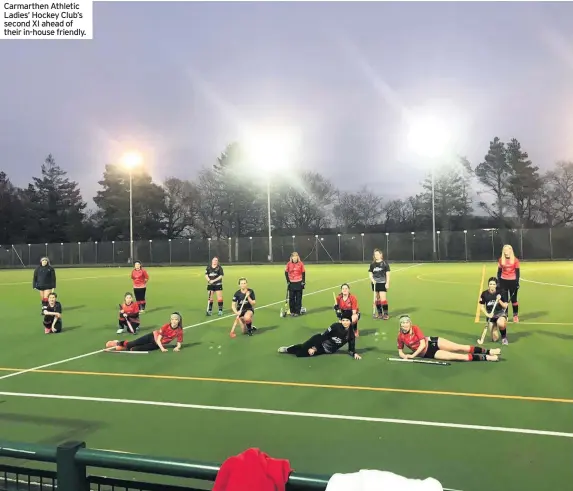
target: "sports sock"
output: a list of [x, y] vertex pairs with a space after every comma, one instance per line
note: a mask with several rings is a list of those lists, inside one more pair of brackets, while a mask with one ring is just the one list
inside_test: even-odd
[[515, 316], [519, 315], [518, 314], [519, 305], [518, 302], [514, 302], [512, 303], [513, 315]]
[[383, 300], [382, 303], [382, 307], [385, 315], [386, 314], [387, 316], [388, 312], [388, 304], [387, 300]]
[[486, 355], [484, 354], [469, 354], [468, 357], [469, 361], [486, 361]]
[[218, 310], [221, 311], [223, 310], [223, 306], [224, 302], [222, 301], [218, 301]]
[[506, 339], [507, 335], [507, 329], [500, 329], [501, 338], [504, 339]]
[[145, 310], [146, 308], [146, 300], [142, 300], [140, 304], [140, 310]]
[[382, 312], [382, 305], [381, 301], [377, 300], [376, 303], [376, 307], [379, 314], [383, 313]]
[[43, 298], [42, 301], [42, 307], [48, 306], [48, 298]]
[[287, 347], [287, 353], [290, 354], [295, 354], [299, 351], [302, 346], [303, 345], [297, 344], [299, 345], [292, 345]]
[[251, 332], [252, 330], [252, 322], [247, 322], [246, 325], [248, 331]]
[[357, 332], [358, 330], [358, 321], [357, 323], [352, 325], [354, 332]]
[[208, 306], [208, 311], [211, 312], [213, 307], [213, 301], [209, 301]]
[[470, 354], [481, 354], [488, 353], [488, 350], [484, 348], [474, 346], [470, 346]]

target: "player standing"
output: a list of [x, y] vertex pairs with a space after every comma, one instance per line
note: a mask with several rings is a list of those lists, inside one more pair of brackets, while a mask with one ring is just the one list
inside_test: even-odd
[[336, 297], [336, 301], [334, 307], [336, 314], [339, 319], [347, 318], [351, 320], [352, 326], [356, 337], [359, 337], [358, 322], [360, 319], [360, 313], [357, 298], [350, 293], [350, 289], [349, 284], [345, 283], [341, 285], [341, 293]]
[[146, 287], [149, 280], [149, 276], [146, 270], [144, 270], [140, 261], [135, 261], [133, 270], [131, 274], [131, 278], [133, 283], [133, 289], [135, 296], [136, 302], [141, 313], [144, 313], [146, 308]]
[[498, 262], [498, 283], [501, 289], [509, 293], [509, 297], [512, 304], [513, 318], [513, 322], [517, 323], [519, 322], [518, 313], [518, 302], [517, 298], [520, 285], [520, 264], [519, 259], [515, 257], [514, 251], [511, 245], [506, 244], [503, 247], [501, 256]]
[[137, 303], [133, 301], [133, 297], [131, 293], [127, 292], [124, 297], [124, 303], [120, 304], [119, 317], [119, 327], [116, 333], [119, 334], [129, 332], [135, 334], [139, 329], [140, 324], [139, 307]]
[[315, 335], [302, 344], [280, 347], [277, 352], [285, 354], [292, 354], [298, 357], [305, 357], [318, 356], [324, 354], [331, 354], [335, 353], [346, 344], [348, 344], [348, 354], [356, 360], [360, 360], [361, 356], [355, 352], [355, 338], [353, 329], [351, 327], [351, 319], [347, 316], [343, 316], [340, 321], [331, 325], [324, 333]]
[[491, 329], [492, 341], [498, 342], [500, 333], [503, 345], [508, 345], [507, 332], [507, 311], [509, 304], [509, 300], [508, 293], [498, 287], [498, 283], [496, 277], [491, 277], [488, 281], [488, 289], [481, 294], [479, 303], [482, 311], [489, 320], [489, 324]]
[[48, 295], [47, 305], [44, 306], [42, 313], [44, 317], [43, 322], [45, 334], [56, 333], [60, 333], [62, 330], [62, 308], [61, 304], [57, 299], [57, 294], [53, 292]]
[[[488, 349], [467, 345], [460, 345], [450, 341], [442, 337], [426, 337], [418, 326], [413, 325], [409, 315], [402, 315], [399, 320], [400, 328], [397, 340], [398, 353], [401, 359], [413, 359], [417, 357], [447, 361], [498, 361], [498, 356], [501, 352], [500, 348]], [[412, 352], [411, 354], [406, 354], [402, 351], [406, 345]]]
[[33, 289], [39, 290], [42, 304], [42, 313], [44, 308], [48, 303], [49, 294], [54, 292], [56, 287], [56, 274], [55, 270], [51, 265], [48, 257], [42, 257], [40, 263], [40, 265], [35, 269], [33, 277]]
[[219, 263], [218, 257], [213, 257], [210, 265], [206, 267], [205, 277], [207, 282], [208, 300], [208, 305], [206, 313], [207, 316], [211, 316], [212, 314], [214, 292], [216, 292], [218, 307], [218, 315], [223, 316], [223, 282], [222, 284], [224, 273], [223, 268]]
[[375, 318], [380, 319], [381, 318], [385, 320], [389, 319], [388, 309], [387, 294], [390, 284], [390, 265], [384, 260], [382, 251], [378, 248], [373, 251], [373, 261], [369, 268], [369, 277], [372, 284], [372, 289], [374, 293], [374, 300], [376, 308]]
[[289, 305], [291, 316], [299, 316], [302, 312], [302, 301], [303, 291], [305, 287], [306, 275], [305, 267], [297, 252], [293, 252], [285, 268], [285, 276], [287, 283], [287, 287], [289, 291]]
[[240, 278], [238, 283], [240, 288], [235, 293], [232, 300], [232, 311], [237, 316], [241, 326], [243, 334], [247, 334], [250, 336], [258, 329], [252, 325], [256, 303], [256, 298], [254, 290], [250, 289], [246, 278]]

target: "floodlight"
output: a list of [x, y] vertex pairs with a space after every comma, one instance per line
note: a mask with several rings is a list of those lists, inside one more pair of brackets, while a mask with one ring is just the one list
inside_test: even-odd
[[132, 169], [138, 166], [142, 163], [142, 155], [138, 152], [126, 152], [121, 158], [121, 164], [128, 169]]
[[428, 117], [415, 118], [410, 121], [408, 135], [408, 143], [411, 149], [421, 156], [431, 158], [435, 158], [443, 154], [450, 141], [451, 137], [449, 130], [444, 122], [437, 118], [426, 116]]

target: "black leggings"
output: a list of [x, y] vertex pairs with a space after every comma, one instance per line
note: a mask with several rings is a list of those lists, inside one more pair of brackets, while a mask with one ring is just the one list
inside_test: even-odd
[[[126, 319], [124, 318], [125, 319], [120, 319], [118, 322], [120, 328], [125, 329], [127, 330], [129, 327]], [[130, 323], [134, 330], [139, 328], [140, 324], [140, 320], [129, 320]]]
[[303, 292], [302, 288], [300, 284], [295, 285], [291, 284], [289, 287], [289, 305], [291, 313], [297, 314], [301, 314]]
[[149, 333], [131, 341], [127, 342], [124, 346], [127, 350], [134, 351], [151, 351], [159, 349], [159, 347], [155, 341], [153, 333]]
[[293, 354], [297, 357], [310, 357], [308, 350], [313, 347], [317, 349], [316, 353], [312, 356], [317, 356], [326, 353], [322, 345], [321, 339], [322, 335], [318, 333], [302, 344], [293, 345], [287, 348], [287, 354]]

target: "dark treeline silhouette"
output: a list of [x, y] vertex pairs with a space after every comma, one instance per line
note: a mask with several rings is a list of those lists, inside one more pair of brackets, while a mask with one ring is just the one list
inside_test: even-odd
[[[508, 229], [567, 226], [573, 224], [573, 162], [557, 162], [549, 172], [541, 173], [515, 138], [506, 144], [496, 137], [492, 141], [482, 162], [474, 165], [464, 158], [455, 163], [437, 166], [434, 173], [436, 226], [439, 231], [455, 231], [484, 228]], [[134, 240], [193, 238], [214, 238], [261, 236], [267, 235], [267, 187], [247, 171], [246, 158], [239, 143], [231, 143], [210, 167], [202, 168], [194, 182], [172, 177], [156, 184], [144, 168], [133, 172]], [[24, 188], [14, 187], [6, 173], [0, 171], [0, 244], [28, 243], [129, 240], [129, 172], [118, 165], [107, 165], [99, 183], [101, 188], [93, 199], [97, 209], [88, 210], [77, 183], [70, 180], [65, 171], [50, 154], [41, 167], [40, 175]], [[400, 199], [389, 199], [365, 188], [350, 192], [339, 191], [327, 178], [317, 172], [307, 171], [296, 174], [289, 173], [271, 183], [271, 204], [273, 236], [290, 235], [367, 232], [417, 232], [431, 230], [431, 175], [422, 180], [418, 194]]]

